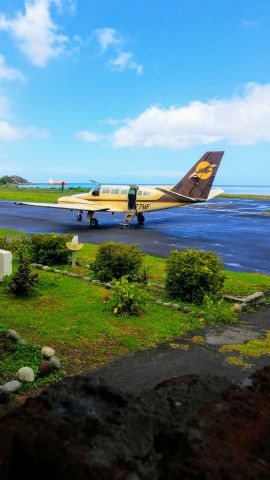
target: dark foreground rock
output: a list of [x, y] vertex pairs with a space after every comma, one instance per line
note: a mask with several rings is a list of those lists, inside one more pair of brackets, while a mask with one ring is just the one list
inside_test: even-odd
[[28, 479], [130, 480], [171, 480], [178, 479], [241, 480], [270, 479], [270, 368], [266, 367], [252, 376], [242, 385], [232, 385], [225, 379], [210, 376], [203, 378], [193, 375], [174, 378], [163, 383], [137, 397], [114, 390], [101, 380], [86, 375], [68, 378], [52, 386], [38, 397], [28, 399], [25, 405], [10, 412], [0, 419], [0, 476], [2, 480], [20, 478], [24, 475]]

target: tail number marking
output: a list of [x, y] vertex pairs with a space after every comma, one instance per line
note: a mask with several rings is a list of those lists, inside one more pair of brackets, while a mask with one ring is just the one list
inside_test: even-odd
[[150, 204], [136, 204], [137, 211], [138, 210], [147, 210], [150, 206]]

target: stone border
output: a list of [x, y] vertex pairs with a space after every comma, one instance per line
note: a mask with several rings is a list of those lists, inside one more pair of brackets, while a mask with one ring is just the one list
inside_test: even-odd
[[[0, 385], [0, 403], [7, 403], [11, 394], [17, 393], [20, 389], [23, 382], [29, 383], [33, 383], [36, 378], [34, 372], [31, 367], [25, 366], [27, 367], [21, 367], [16, 373], [16, 379], [11, 380], [3, 385]], [[61, 362], [59, 358], [55, 356], [55, 350], [50, 347], [45, 346], [41, 348], [41, 354], [43, 358], [39, 367], [39, 371], [36, 377], [44, 377], [49, 375], [55, 371], [61, 369]], [[26, 340], [20, 337], [19, 333], [12, 329], [8, 329], [5, 336], [11, 342], [23, 345], [27, 344]]]
[[[236, 313], [238, 313], [246, 309], [250, 304], [251, 306], [264, 304], [266, 301], [265, 296], [263, 292], [256, 292], [248, 296], [242, 297], [238, 297], [227, 295], [223, 295], [223, 299], [236, 304], [232, 307]], [[84, 276], [83, 274], [78, 274], [65, 270], [61, 270], [51, 267], [36, 263], [32, 263], [31, 266], [38, 269], [48, 271], [70, 277], [74, 278], [78, 278], [84, 281], [103, 286], [107, 289], [113, 289], [112, 283], [108, 282], [103, 282], [88, 276]], [[176, 310], [181, 310], [180, 304], [165, 301], [165, 302], [153, 296], [151, 301], [156, 304], [175, 309]], [[165, 289], [165, 285], [154, 282], [148, 282], [151, 286], [159, 288], [163, 290]], [[90, 265], [79, 263], [77, 264], [85, 268], [90, 268]], [[182, 310], [184, 311], [186, 307]]]

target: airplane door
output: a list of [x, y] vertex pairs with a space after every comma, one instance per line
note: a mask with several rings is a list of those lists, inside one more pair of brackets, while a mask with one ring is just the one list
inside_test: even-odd
[[128, 192], [128, 209], [131, 210], [135, 210], [136, 208], [136, 203], [138, 187], [131, 185]]

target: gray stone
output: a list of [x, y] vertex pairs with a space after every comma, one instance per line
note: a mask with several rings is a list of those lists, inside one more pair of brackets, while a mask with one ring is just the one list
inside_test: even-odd
[[180, 308], [181, 307], [177, 304], [172, 304], [172, 306], [175, 310], [179, 310]]
[[8, 394], [13, 393], [15, 393], [20, 389], [21, 385], [20, 381], [16, 380], [11, 380], [13, 381], [8, 382], [2, 386], [2, 390], [3, 388]]
[[160, 300], [156, 300], [155, 302], [156, 304], [161, 305], [163, 302]]
[[107, 289], [111, 289], [112, 288], [112, 284], [108, 282], [106, 282], [105, 284], [104, 282], [104, 287]]
[[246, 302], [259, 304], [261, 303], [265, 303], [265, 297], [263, 292], [255, 292], [255, 293], [248, 296], [243, 300]]
[[18, 338], [20, 339], [16, 342], [21, 345], [26, 345], [27, 343], [25, 339]]
[[163, 302], [163, 306], [169, 307], [173, 305], [169, 302]]
[[61, 273], [61, 270], [57, 269], [53, 269], [54, 273]]
[[45, 265], [45, 266], [42, 267], [43, 270], [51, 270], [51, 267]]
[[51, 358], [51, 357], [55, 356], [55, 351], [54, 349], [50, 347], [44, 346], [43, 348], [42, 346], [41, 353], [42, 355], [47, 358]]
[[6, 336], [12, 340], [18, 342], [19, 338], [20, 340], [20, 335], [14, 330], [12, 329], [8, 329]]
[[92, 280], [93, 285], [94, 284], [96, 284], [100, 285], [101, 283], [101, 281], [99, 280]]
[[23, 367], [19, 369], [16, 374], [17, 379], [22, 382], [26, 382], [30, 383], [34, 382], [35, 378], [35, 375], [33, 370], [29, 367]]
[[88, 276], [84, 277], [83, 276], [83, 280], [87, 282], [90, 282], [91, 281], [91, 277], [86, 277]]
[[32, 263], [31, 266], [38, 269], [43, 269], [43, 265], [38, 263]]
[[61, 362], [59, 358], [55, 356], [50, 357], [50, 360], [49, 360], [52, 365], [57, 369], [60, 369], [61, 367]]

